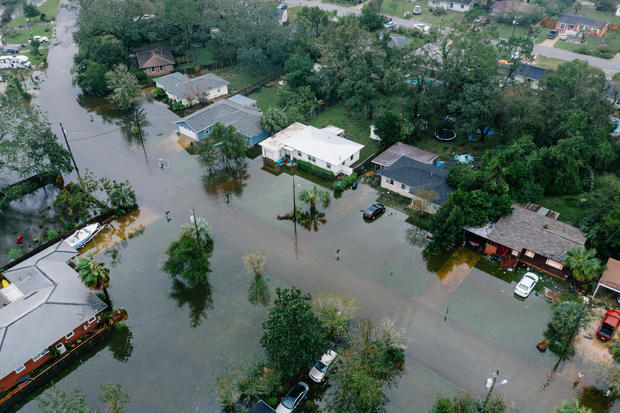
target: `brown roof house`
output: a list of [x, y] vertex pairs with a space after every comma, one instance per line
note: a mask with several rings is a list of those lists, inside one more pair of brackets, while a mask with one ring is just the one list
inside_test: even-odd
[[149, 76], [157, 76], [169, 73], [174, 71], [174, 67], [175, 61], [170, 50], [166, 49], [149, 49], [151, 50], [140, 51], [136, 53], [136, 56], [138, 67], [145, 72]]
[[485, 253], [502, 257], [513, 266], [519, 263], [538, 269], [558, 278], [564, 279], [570, 274], [570, 270], [561, 263], [567, 250], [573, 247], [584, 246], [586, 239], [579, 229], [556, 220], [558, 215], [545, 208], [539, 207], [534, 210], [513, 204], [513, 212], [501, 218], [496, 223], [490, 223], [483, 227], [473, 228], [465, 228], [465, 235], [471, 244], [485, 245]]

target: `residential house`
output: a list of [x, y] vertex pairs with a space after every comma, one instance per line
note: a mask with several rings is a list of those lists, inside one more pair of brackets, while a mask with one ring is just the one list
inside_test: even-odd
[[342, 174], [349, 175], [354, 171], [349, 167], [359, 159], [361, 149], [365, 146], [344, 138], [344, 130], [330, 125], [321, 129], [297, 122], [293, 124], [260, 143], [263, 158], [277, 161], [286, 157], [293, 160], [299, 159], [331, 171], [336, 175]]
[[431, 165], [438, 155], [401, 142], [397, 142], [370, 161], [379, 168], [382, 168], [390, 166], [402, 157], [406, 157], [422, 163]]
[[515, 73], [515, 80], [519, 82], [529, 84], [532, 88], [537, 89], [540, 87], [540, 83], [545, 74], [547, 69], [541, 67], [528, 64], [521, 63], [519, 67]]
[[64, 241], [60, 241], [35, 255], [4, 271], [0, 279], [0, 330], [0, 392], [4, 392], [25, 379], [30, 373], [48, 360], [50, 348], [64, 350], [66, 345], [74, 342], [86, 333], [94, 330], [102, 319], [102, 313], [107, 306], [93, 292], [83, 285], [76, 272], [67, 263], [78, 253]]
[[404, 36], [399, 35], [391, 33], [390, 32], [389, 37], [387, 43], [388, 47], [392, 48], [396, 48], [401, 47], [408, 44], [412, 42], [412, 40]]
[[448, 172], [447, 168], [440, 168], [421, 162], [417, 161], [406, 156], [401, 156], [398, 160], [377, 172], [381, 177], [381, 187], [397, 193], [402, 196], [412, 199], [412, 203], [421, 204], [427, 212], [432, 213], [436, 212], [440, 205], [447, 201], [448, 195], [453, 189], [447, 184], [446, 179]]
[[428, 0], [428, 7], [440, 7], [447, 10], [451, 10], [460, 12], [464, 12], [468, 11], [473, 8], [476, 3], [476, 0]]
[[206, 100], [211, 100], [228, 94], [228, 82], [220, 77], [212, 73], [208, 73], [197, 77], [190, 78], [180, 72], [175, 72], [155, 79], [156, 86], [164, 90], [169, 99], [180, 102], [185, 106], [190, 106]]
[[607, 22], [573, 14], [565, 14], [557, 20], [555, 28], [560, 31], [580, 32], [584, 32], [590, 35], [601, 37], [606, 33], [610, 26], [608, 22]]
[[257, 108], [250, 105], [237, 103], [229, 99], [225, 99], [216, 102], [175, 122], [179, 133], [188, 137], [199, 141], [210, 134], [213, 126], [218, 122], [226, 126], [234, 126], [237, 131], [244, 136], [247, 145], [252, 146], [260, 142], [268, 137], [269, 133], [261, 128], [260, 123], [260, 119], [262, 112]]
[[579, 229], [556, 220], [559, 214], [541, 206], [530, 204], [526, 207], [514, 204], [512, 213], [501, 218], [497, 222], [476, 228], [465, 228], [465, 237], [474, 245], [485, 245], [485, 253], [501, 257], [510, 264], [504, 266], [513, 266], [519, 263], [542, 271], [553, 276], [564, 279], [570, 274], [570, 270], [561, 263], [567, 250], [573, 247], [583, 246], [586, 240]]
[[151, 49], [148, 50], [136, 52], [136, 58], [139, 69], [144, 71], [149, 76], [157, 76], [173, 72], [175, 61], [171, 51], [167, 49]]

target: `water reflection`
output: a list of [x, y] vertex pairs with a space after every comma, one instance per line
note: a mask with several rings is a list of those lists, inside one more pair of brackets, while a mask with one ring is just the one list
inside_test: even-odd
[[247, 163], [244, 161], [238, 163], [234, 163], [228, 166], [218, 169], [207, 175], [203, 176], [203, 183], [207, 193], [215, 196], [224, 195], [228, 197], [232, 194], [238, 197], [242, 195], [244, 187], [248, 184], [246, 182], [250, 175], [247, 172]]
[[124, 111], [115, 108], [111, 108], [107, 110], [97, 111], [105, 123], [110, 123], [119, 127], [121, 133], [128, 143], [134, 145], [140, 145], [144, 149], [144, 139], [147, 137], [144, 132], [146, 127], [150, 126], [151, 124], [148, 119], [146, 111], [142, 108], [135, 105], [132, 110]]
[[319, 226], [326, 223], [325, 213], [319, 211], [312, 207], [309, 211], [303, 212], [298, 212], [296, 216], [297, 218], [297, 222], [303, 227], [308, 230], [318, 231]]
[[205, 278], [205, 282], [197, 284], [193, 286], [189, 286], [181, 281], [177, 280], [173, 280], [173, 290], [169, 296], [177, 301], [177, 307], [182, 308], [186, 303], [189, 307], [190, 313], [190, 325], [194, 328], [200, 326], [202, 319], [207, 319], [207, 311], [213, 308], [213, 303], [210, 283]]
[[133, 351], [133, 343], [132, 341], [133, 335], [130, 329], [124, 323], [117, 323], [113, 332], [108, 340], [108, 347], [112, 353], [115, 359], [121, 362], [127, 362]]
[[269, 287], [266, 280], [262, 277], [253, 277], [248, 290], [248, 299], [250, 303], [254, 305], [261, 304], [265, 306], [269, 305], [270, 301], [270, 292]]
[[593, 386], [588, 386], [581, 389], [577, 391], [577, 397], [580, 405], [587, 408], [591, 409], [592, 413], [605, 413], [609, 412], [613, 404], [612, 400], [606, 397], [603, 391]]
[[413, 227], [406, 230], [406, 238], [409, 244], [415, 247], [422, 248], [426, 246], [427, 242], [427, 232], [417, 227]]

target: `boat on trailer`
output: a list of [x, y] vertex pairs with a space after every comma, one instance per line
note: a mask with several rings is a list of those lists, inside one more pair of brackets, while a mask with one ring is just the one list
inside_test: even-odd
[[86, 226], [78, 230], [65, 240], [72, 248], [79, 249], [81, 248], [97, 234], [103, 227], [99, 223], [95, 223]]

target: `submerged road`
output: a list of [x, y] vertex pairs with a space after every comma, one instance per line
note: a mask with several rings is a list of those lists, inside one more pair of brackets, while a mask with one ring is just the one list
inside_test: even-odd
[[[36, 101], [47, 114], [57, 133], [61, 121], [67, 131], [78, 165], [117, 180], [130, 179], [137, 193], [139, 204], [155, 211], [170, 211], [174, 223], [185, 222], [190, 208], [207, 216], [216, 239], [214, 269], [240, 267], [241, 257], [246, 251], [260, 249], [267, 254], [269, 275], [277, 285], [296, 285], [308, 292], [328, 290], [356, 298], [363, 308], [363, 314], [377, 320], [389, 316], [397, 319], [412, 341], [407, 350], [407, 371], [435, 378], [452, 392], [461, 389], [478, 394], [484, 392], [484, 380], [497, 368], [510, 384], [497, 389], [497, 393], [510, 399], [520, 412], [550, 412], [564, 400], [572, 399], [576, 394], [570, 385], [576, 368], [571, 364], [564, 365], [552, 381], [548, 384], [548, 368], [456, 321], [444, 321], [444, 309], [450, 293], [436, 276], [418, 291], [397, 288], [355, 267], [352, 261], [334, 259], [330, 242], [351, 246], [351, 254], [365, 243], [374, 243], [373, 233], [384, 227], [361, 227], [363, 239], [352, 239], [347, 230], [352, 216], [374, 199], [375, 191], [364, 184], [356, 192], [347, 194], [346, 203], [338, 201], [329, 210], [329, 226], [336, 234], [325, 239], [323, 232], [303, 232], [304, 241], [299, 253], [292, 251], [292, 234], [272, 219], [282, 206], [270, 207], [270, 188], [282, 181], [270, 175], [266, 186], [259, 159], [251, 161], [248, 171], [250, 175], [243, 197], [229, 204], [206, 194], [201, 177], [203, 172], [195, 159], [178, 146], [173, 123], [178, 117], [161, 104], [144, 100], [140, 102], [151, 124], [145, 128], [147, 139], [145, 151], [136, 143], [128, 143], [123, 133], [124, 123], [100, 105], [88, 110], [89, 103], [71, 83], [71, 65], [76, 48], [71, 37], [75, 22], [75, 13], [61, 7], [57, 20], [56, 39], [52, 42], [47, 73]], [[246, 326], [242, 320], [254, 314], [239, 314], [234, 321], [216, 305], [210, 321], [227, 320], [220, 331], [205, 331], [201, 336], [210, 340], [205, 347], [191, 347], [199, 338], [186, 335], [195, 331], [183, 326], [162, 327], [171, 315], [161, 314], [162, 298], [143, 297], [153, 276], [150, 272], [163, 257], [163, 249], [177, 231], [160, 220], [146, 227], [148, 242], [139, 238], [132, 242], [144, 248], [121, 258], [131, 273], [116, 275], [130, 280], [112, 281], [112, 288], [141, 276], [142, 286], [134, 290], [110, 291], [117, 303], [128, 308], [131, 318], [145, 324], [135, 326], [135, 341], [148, 342], [135, 351], [129, 362], [140, 363], [140, 368], [124, 369], [126, 376], [109, 366], [103, 356], [88, 361], [66, 377], [69, 381], [74, 373], [83, 380], [75, 385], [94, 397], [100, 383], [121, 381], [132, 398], [128, 411], [213, 411], [218, 404], [214, 389], [213, 372], [197, 368], [208, 359], [223, 360], [230, 358], [228, 351], [260, 333], [260, 321]], [[435, 394], [423, 394], [423, 399], [415, 400], [416, 389], [404, 384], [390, 390], [391, 398], [400, 401], [398, 410], [412, 412], [427, 411]], [[181, 388], [169, 405], [160, 399], [168, 388], [176, 388], [172, 377], [177, 370], [190, 372], [195, 379]], [[381, 224], [402, 230], [404, 216], [396, 213], [382, 217]], [[214, 292], [214, 302], [220, 297], [234, 301], [228, 290], [237, 288], [231, 275], [230, 285]], [[152, 347], [170, 333], [174, 327], [178, 329], [170, 348]], [[372, 249], [377, 258], [389, 254], [389, 247], [377, 242]], [[158, 158], [171, 159], [171, 168], [163, 170], [157, 167]], [[265, 219], [247, 212], [267, 210]], [[395, 238], [387, 244], [402, 247], [402, 242]], [[231, 342], [219, 343], [226, 334], [232, 335]], [[31, 402], [24, 410], [35, 411], [35, 403]], [[253, 351], [258, 343], [252, 342], [247, 351]], [[321, 6], [342, 9], [338, 6], [316, 3]], [[531, 331], [533, 337], [539, 337], [542, 331]], [[106, 371], [115, 371], [116, 377], [108, 377]], [[238, 322], [245, 327], [234, 330]]]
[[[592, 66], [602, 69], [609, 78], [620, 71], [620, 61], [608, 59], [604, 59], [575, 53], [567, 50], [539, 45], [535, 45], [533, 54], [569, 61], [576, 59], [585, 60]], [[324, 3], [319, 0], [299, 0], [297, 1], [285, 1], [286, 5], [293, 6], [318, 7], [324, 10], [333, 11], [337, 11], [338, 15], [361, 15], [360, 9], [341, 6], [328, 3]], [[414, 29], [416, 24], [423, 23], [433, 25], [429, 23], [424, 22], [422, 17], [407, 19], [391, 16], [395, 23], [401, 26]]]

